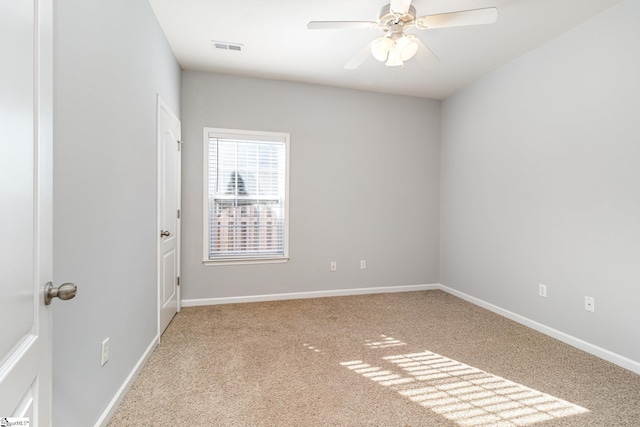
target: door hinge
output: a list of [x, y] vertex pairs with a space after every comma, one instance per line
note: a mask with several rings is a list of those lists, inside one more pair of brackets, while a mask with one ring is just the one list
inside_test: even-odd
[[179, 208], [177, 211], [177, 218], [180, 219], [181, 217], [181, 211]]
[[180, 287], [180, 278], [178, 275], [176, 283], [178, 287], [179, 285]]
[[181, 151], [181, 146], [183, 142], [184, 141], [178, 140], [177, 143], [178, 151]]

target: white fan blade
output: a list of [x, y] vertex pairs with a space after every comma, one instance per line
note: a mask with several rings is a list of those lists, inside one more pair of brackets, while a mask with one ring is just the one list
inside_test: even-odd
[[391, 11], [396, 13], [402, 15], [406, 14], [409, 10], [411, 4], [411, 0], [391, 0], [390, 5], [390, 9]]
[[487, 24], [493, 23], [497, 20], [498, 14], [497, 8], [493, 7], [440, 14], [431, 15], [427, 15], [416, 18], [415, 25], [417, 28], [424, 29], [441, 28], [461, 26]]
[[436, 64], [440, 61], [438, 57], [423, 43], [421, 39], [414, 35], [410, 35], [409, 37], [414, 40], [415, 40], [418, 45], [418, 51], [415, 57], [416, 59], [423, 67], [428, 68]]
[[371, 46], [375, 40], [370, 43], [350, 60], [344, 67], [344, 68], [348, 70], [352, 70], [358, 68], [367, 58], [372, 57], [371, 50]]
[[314, 29], [361, 29], [378, 28], [378, 22], [360, 21], [312, 21], [307, 24], [307, 28], [311, 30]]

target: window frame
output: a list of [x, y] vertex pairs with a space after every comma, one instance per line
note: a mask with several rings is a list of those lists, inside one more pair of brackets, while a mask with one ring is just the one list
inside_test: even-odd
[[[203, 234], [203, 262], [204, 266], [225, 265], [257, 264], [280, 263], [289, 262], [289, 176], [290, 154], [290, 133], [277, 132], [204, 127], [203, 132]], [[272, 255], [239, 257], [227, 257], [213, 260], [209, 258], [210, 249], [209, 244], [211, 231], [210, 226], [211, 222], [209, 216], [209, 153], [210, 145], [209, 140], [211, 136], [222, 138], [232, 138], [272, 142], [283, 142], [285, 150], [285, 178], [284, 201], [283, 237], [283, 255], [276, 256]]]

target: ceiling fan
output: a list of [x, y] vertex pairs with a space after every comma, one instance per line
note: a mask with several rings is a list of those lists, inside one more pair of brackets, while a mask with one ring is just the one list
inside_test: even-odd
[[441, 28], [472, 25], [489, 24], [496, 21], [498, 14], [497, 8], [493, 7], [484, 8], [421, 16], [416, 16], [416, 10], [411, 4], [411, 0], [391, 0], [389, 4], [384, 6], [379, 12], [377, 21], [312, 21], [307, 24], [307, 29], [369, 29], [376, 28], [381, 30], [386, 34], [375, 39], [345, 65], [345, 69], [355, 69], [365, 61], [371, 53], [374, 58], [388, 66], [403, 66], [405, 62], [417, 55], [424, 66], [428, 66], [440, 60], [415, 34], [405, 34], [405, 30], [412, 28], [423, 29]]

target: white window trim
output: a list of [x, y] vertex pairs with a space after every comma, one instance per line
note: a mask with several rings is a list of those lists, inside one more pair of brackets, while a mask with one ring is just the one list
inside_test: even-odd
[[[203, 265], [208, 266], [232, 265], [253, 264], [282, 263], [289, 262], [289, 176], [290, 154], [290, 133], [244, 130], [204, 127], [203, 132], [203, 193], [202, 197], [203, 205]], [[241, 137], [252, 137], [257, 140], [272, 141], [284, 141], [285, 145], [285, 193], [283, 235], [283, 256], [265, 256], [234, 258], [222, 258], [214, 260], [209, 259], [209, 242], [210, 228], [208, 199], [209, 195], [209, 139], [211, 134], [224, 138]]]

